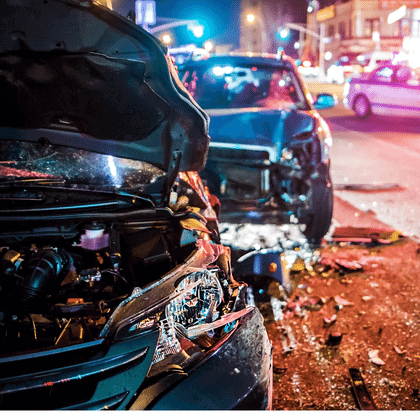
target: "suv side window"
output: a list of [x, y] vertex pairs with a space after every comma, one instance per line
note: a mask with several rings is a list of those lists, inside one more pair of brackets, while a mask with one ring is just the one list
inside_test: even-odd
[[420, 84], [418, 75], [416, 74], [414, 70], [407, 66], [401, 66], [395, 73], [395, 81], [401, 85], [415, 86], [419, 86]]
[[372, 80], [376, 82], [384, 82], [391, 83], [393, 74], [394, 74], [394, 69], [390, 66], [379, 67], [372, 75]]

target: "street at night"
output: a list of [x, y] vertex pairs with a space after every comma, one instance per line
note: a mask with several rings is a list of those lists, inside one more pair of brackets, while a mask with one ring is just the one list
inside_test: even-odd
[[[295, 262], [287, 289], [279, 288], [276, 282], [269, 282], [259, 305], [265, 317], [267, 330], [274, 347], [274, 381], [273, 410], [420, 410], [418, 369], [420, 365], [420, 294], [418, 274], [420, 268], [419, 227], [416, 216], [420, 213], [419, 187], [416, 181], [420, 162], [419, 128], [417, 119], [374, 117], [360, 121], [351, 110], [346, 110], [342, 103], [343, 86], [308, 80], [307, 85], [313, 96], [321, 92], [329, 92], [337, 96], [338, 104], [333, 109], [320, 111], [330, 125], [334, 141], [331, 154], [334, 189], [334, 214], [331, 230], [317, 256], [308, 257], [303, 240], [296, 230], [283, 226], [283, 235], [276, 232], [276, 225], [263, 225], [222, 223], [222, 237], [233, 249], [283, 247]], [[356, 396], [350, 372], [361, 374], [365, 385], [360, 395]]]
[[[418, 369], [420, 365], [420, 339], [419, 335], [420, 297], [418, 274], [420, 267], [418, 215], [420, 211], [419, 188], [416, 182], [420, 160], [418, 137], [420, 132], [417, 119], [374, 117], [362, 122], [339, 103], [336, 108], [322, 112], [331, 127], [334, 140], [332, 151], [332, 171], [335, 190], [333, 229], [316, 262], [305, 269], [301, 266], [291, 273], [295, 292], [287, 298], [270, 282], [269, 295], [260, 303], [274, 348], [274, 383], [273, 410], [354, 410], [361, 409], [394, 410], [420, 410]], [[351, 368], [362, 375], [368, 398], [362, 392], [358, 403], [352, 384]], [[342, 86], [308, 82], [310, 92], [330, 91], [341, 99]], [[266, 227], [253, 237], [256, 245], [272, 244], [274, 233]], [[386, 238], [382, 243], [368, 240], [376, 235]], [[234, 238], [227, 238], [235, 245]]]
[[420, 188], [417, 181], [420, 165], [420, 145], [419, 141], [420, 129], [418, 119], [397, 117], [372, 116], [365, 120], [359, 120], [352, 111], [345, 109], [342, 104], [342, 85], [331, 85], [309, 82], [308, 87], [312, 92], [329, 91], [337, 96], [339, 103], [335, 108], [321, 112], [329, 124], [333, 134], [334, 144], [332, 148], [332, 173], [336, 196], [351, 204], [362, 213], [374, 213], [377, 219], [410, 237], [420, 238], [420, 229], [417, 217], [420, 213]]

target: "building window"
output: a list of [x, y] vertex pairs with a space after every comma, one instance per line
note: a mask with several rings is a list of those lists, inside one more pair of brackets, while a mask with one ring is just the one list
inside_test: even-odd
[[420, 21], [418, 20], [413, 20], [412, 23], [412, 32], [411, 36], [415, 38], [418, 38], [420, 35]]
[[420, 21], [418, 20], [401, 19], [400, 22], [400, 36], [403, 37], [408, 36], [415, 37], [419, 37], [420, 31]]
[[400, 20], [401, 24], [400, 36], [402, 37], [409, 36], [411, 31], [410, 30], [410, 20], [408, 19], [402, 19]]
[[352, 21], [350, 18], [349, 23], [349, 29], [348, 38], [352, 38]]
[[328, 27], [327, 36], [332, 38], [333, 36], [334, 38], [335, 33], [335, 29], [334, 25], [329, 25]]
[[380, 24], [379, 26], [380, 19], [378, 18], [374, 18], [370, 19], [365, 19], [365, 24], [364, 35], [368, 37], [371, 37], [374, 31], [379, 32], [380, 30]]
[[339, 33], [341, 39], [346, 39], [346, 35], [345, 24], [344, 22], [340, 22], [339, 25], [338, 29]]

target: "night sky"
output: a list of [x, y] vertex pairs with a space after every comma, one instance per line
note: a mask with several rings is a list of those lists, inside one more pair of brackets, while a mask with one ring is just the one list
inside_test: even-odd
[[[156, 0], [156, 11], [157, 17], [184, 19], [197, 19], [205, 28], [204, 35], [200, 40], [194, 39], [186, 27], [179, 28], [175, 34], [178, 42], [183, 44], [194, 43], [199, 44], [209, 39], [218, 44], [231, 44], [235, 47], [239, 47], [239, 27], [240, 1], [234, 0]], [[305, 22], [306, 14], [306, 0], [284, 0], [282, 1], [273, 1], [288, 10], [288, 15], [294, 15], [288, 18], [296, 23]], [[123, 15], [126, 16], [130, 10], [134, 10], [135, 0], [113, 0], [114, 10]], [[269, 4], [271, 0], [265, 0], [265, 4]]]

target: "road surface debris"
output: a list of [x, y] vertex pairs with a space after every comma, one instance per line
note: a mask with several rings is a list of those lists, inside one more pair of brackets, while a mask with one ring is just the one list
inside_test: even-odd
[[359, 369], [354, 368], [350, 368], [349, 371], [352, 387], [353, 392], [359, 409], [362, 410], [376, 410], [377, 408], [369, 392], [366, 387], [363, 377]]

